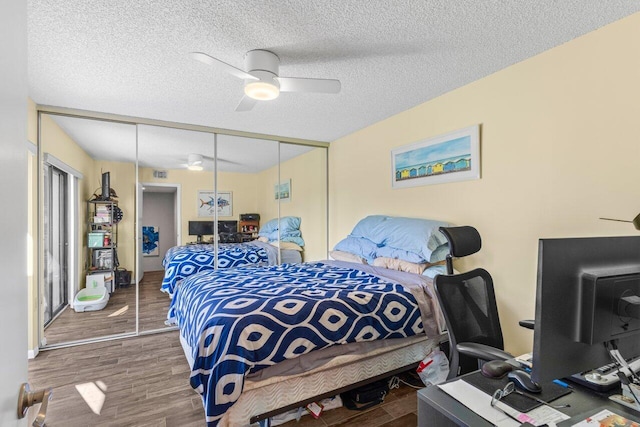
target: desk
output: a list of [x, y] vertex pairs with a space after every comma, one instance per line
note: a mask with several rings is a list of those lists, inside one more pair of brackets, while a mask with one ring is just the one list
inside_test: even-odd
[[[439, 426], [482, 426], [491, 427], [491, 424], [443, 391], [437, 386], [432, 386], [418, 390], [418, 427]], [[573, 384], [574, 388], [572, 393], [554, 400], [552, 404], [570, 404], [571, 407], [558, 410], [573, 418], [558, 424], [558, 426], [569, 426], [595, 413], [600, 409], [606, 408], [618, 414], [627, 416], [634, 419], [640, 419], [640, 414], [609, 400], [607, 394], [600, 394]], [[612, 393], [619, 393], [619, 390]]]

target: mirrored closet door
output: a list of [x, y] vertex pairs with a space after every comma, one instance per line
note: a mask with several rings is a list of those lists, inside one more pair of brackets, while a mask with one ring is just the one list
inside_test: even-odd
[[135, 262], [135, 206], [136, 130], [135, 125], [50, 114], [40, 114], [40, 157], [41, 161], [40, 198], [40, 261], [41, 278], [39, 292], [40, 298], [38, 324], [42, 344], [51, 346], [109, 336], [136, 332], [136, 284], [131, 281], [118, 283], [119, 272], [133, 269]]
[[[165, 323], [172, 293], [180, 280], [186, 275], [196, 271], [196, 264], [213, 261], [213, 239], [215, 165], [216, 152], [215, 147], [216, 136], [211, 133], [147, 125], [138, 125], [138, 196], [138, 272], [140, 295], [139, 332], [147, 332], [169, 328]], [[203, 252], [192, 256], [179, 248], [196, 249], [195, 242], [200, 243]], [[185, 260], [183, 264], [171, 260], [177, 257]], [[165, 275], [165, 257], [170, 271]], [[210, 257], [204, 250], [212, 250]]]
[[233, 201], [233, 209], [218, 217], [220, 227], [228, 223], [226, 231], [233, 231], [238, 233], [235, 237], [231, 236], [227, 241], [240, 243], [238, 256], [244, 259], [233, 260], [234, 245], [219, 246], [220, 260], [228, 259], [225, 263], [218, 266], [226, 269], [234, 264], [248, 264], [254, 262], [261, 265], [280, 263], [279, 249], [270, 236], [265, 236], [260, 240], [258, 234], [261, 229], [272, 226], [278, 219], [278, 201], [274, 197], [274, 186], [277, 181], [274, 175], [277, 171], [279, 158], [277, 141], [238, 137], [239, 136], [218, 135], [217, 187], [219, 192], [229, 194]]
[[[39, 157], [41, 170], [38, 214], [40, 231], [38, 298], [37, 329], [41, 347], [72, 345], [93, 340], [164, 331], [175, 327], [166, 322], [171, 295], [183, 279], [201, 270], [199, 265], [205, 263], [208, 269], [232, 268], [250, 264], [267, 265], [327, 259], [327, 147], [283, 143], [271, 138], [255, 138], [233, 131], [217, 133], [217, 129], [94, 113], [86, 113], [93, 118], [82, 117], [81, 111], [53, 108], [40, 113]], [[181, 258], [180, 264], [171, 263], [176, 252]]]
[[[296, 238], [295, 233], [284, 229], [282, 240], [282, 248], [296, 249], [295, 244], [303, 244], [302, 261], [315, 261], [327, 259], [327, 223], [328, 219], [327, 202], [327, 149], [323, 147], [314, 147], [284, 143], [280, 143], [280, 154], [279, 171], [281, 192], [280, 205], [280, 218], [292, 217], [300, 219], [300, 241]], [[287, 226], [287, 222], [282, 220], [283, 228]], [[287, 263], [287, 257], [283, 260]]]

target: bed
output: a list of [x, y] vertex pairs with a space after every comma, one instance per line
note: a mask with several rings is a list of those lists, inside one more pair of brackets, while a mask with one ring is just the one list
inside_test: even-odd
[[[218, 255], [218, 269], [225, 269], [248, 265], [263, 266], [281, 263], [297, 263], [302, 262], [302, 253], [304, 242], [299, 232], [300, 218], [294, 217], [285, 217], [280, 220], [269, 220], [260, 231], [258, 240], [240, 243], [218, 243], [217, 247]], [[183, 279], [201, 271], [215, 270], [216, 252], [216, 244], [190, 244], [170, 248], [166, 253], [162, 263], [165, 271], [161, 286], [161, 291], [173, 297], [177, 284]]]
[[181, 342], [191, 368], [190, 384], [203, 398], [207, 426], [247, 425], [283, 408], [419, 362], [441, 339], [444, 324], [433, 291], [431, 278], [426, 275], [357, 262], [337, 261], [261, 267], [242, 267], [231, 270], [204, 271], [184, 279], [176, 291], [169, 310], [169, 319], [179, 325]]

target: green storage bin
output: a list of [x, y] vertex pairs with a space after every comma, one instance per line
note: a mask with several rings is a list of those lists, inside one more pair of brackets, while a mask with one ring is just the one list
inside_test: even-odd
[[101, 233], [91, 232], [89, 233], [88, 234], [88, 247], [92, 248], [101, 247], [103, 246], [104, 238], [105, 233]]

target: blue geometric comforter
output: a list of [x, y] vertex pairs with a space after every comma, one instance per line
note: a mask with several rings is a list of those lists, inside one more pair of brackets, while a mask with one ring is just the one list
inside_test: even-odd
[[419, 308], [413, 295], [401, 285], [362, 271], [320, 263], [288, 264], [258, 268], [244, 267], [231, 270], [206, 271], [186, 278], [176, 290], [169, 309], [169, 317], [178, 323], [182, 337], [193, 351], [190, 384], [202, 396], [208, 426], [214, 427], [239, 397], [243, 389], [245, 375], [294, 357], [336, 344], [413, 336], [424, 331]]
[[[215, 263], [215, 245], [209, 244], [195, 244], [197, 245], [176, 246], [169, 249], [166, 253], [163, 262], [165, 273], [161, 286], [161, 291], [173, 296], [177, 283], [181, 280], [200, 271], [213, 270]], [[219, 243], [218, 248], [218, 268], [223, 269], [247, 265], [264, 266], [277, 263], [277, 248], [259, 241], [242, 243]]]

